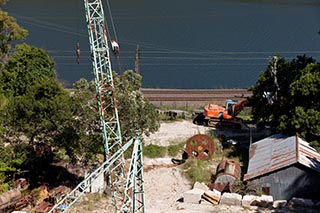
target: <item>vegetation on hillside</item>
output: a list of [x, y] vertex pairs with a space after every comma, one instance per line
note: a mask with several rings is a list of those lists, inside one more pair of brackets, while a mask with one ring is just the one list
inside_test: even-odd
[[249, 89], [254, 93], [251, 101], [253, 118], [258, 122], [269, 125], [274, 132], [280, 132], [287, 135], [298, 135], [312, 144], [319, 149], [320, 137], [320, 77], [320, 65], [315, 60], [304, 55], [296, 58], [289, 62], [279, 56], [274, 57], [265, 71], [261, 73], [256, 84]]
[[[81, 79], [74, 84], [74, 92], [67, 91], [58, 80], [56, 76], [55, 63], [45, 50], [19, 42], [27, 35], [27, 31], [21, 28], [14, 19], [0, 9], [1, 23], [0, 28], [1, 32], [0, 37], [1, 41], [0, 48], [0, 137], [0, 193], [9, 189], [15, 177], [32, 175], [29, 180], [34, 183], [45, 182], [56, 179], [49, 174], [49, 165], [55, 161], [63, 159], [73, 162], [80, 162], [86, 164], [99, 160], [104, 154], [96, 96], [94, 83]], [[124, 140], [138, 133], [145, 134], [156, 131], [159, 127], [158, 117], [152, 104], [144, 98], [140, 91], [141, 83], [141, 76], [128, 70], [123, 75], [119, 76], [114, 73], [117, 101]], [[0, 0], [0, 8], [6, 1]]]

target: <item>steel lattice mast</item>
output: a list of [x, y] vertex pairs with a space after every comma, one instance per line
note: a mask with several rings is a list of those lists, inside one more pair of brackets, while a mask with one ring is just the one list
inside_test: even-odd
[[128, 212], [134, 213], [135, 212], [145, 212], [144, 205], [144, 187], [143, 170], [142, 143], [139, 137], [137, 137], [134, 144], [129, 170], [129, 171], [127, 175], [127, 180], [125, 190], [124, 203], [121, 209], [121, 212], [127, 213]]
[[[64, 212], [86, 192], [89, 190], [95, 180], [102, 175], [106, 175], [108, 180], [108, 186], [110, 187], [115, 212], [140, 212], [145, 213], [144, 198], [144, 186], [143, 173], [142, 150], [142, 142], [139, 135], [137, 135], [122, 147], [122, 140], [119, 120], [115, 96], [115, 88], [114, 88], [107, 36], [107, 31], [105, 23], [104, 14], [101, 0], [84, 0], [89, 37], [90, 47], [92, 56], [93, 72], [95, 77], [96, 91], [102, 131], [106, 159], [104, 163], [88, 176], [74, 189], [69, 193], [49, 211], [49, 213]], [[123, 154], [133, 143], [134, 145], [128, 174], [126, 179], [124, 172], [124, 159]]]
[[[115, 90], [113, 80], [108, 43], [104, 12], [101, 0], [84, 0], [87, 24], [88, 28], [90, 47], [92, 56], [93, 70], [95, 78], [96, 88], [103, 138], [106, 160], [122, 147], [122, 140], [118, 114], [115, 97]], [[108, 184], [111, 189], [113, 202], [116, 210], [119, 210], [123, 194], [123, 189], [120, 188], [124, 186], [125, 181], [124, 170], [124, 160], [122, 156], [111, 170], [107, 171], [108, 179]], [[115, 174], [117, 175], [111, 175], [111, 172]]]
[[134, 138], [129, 141], [120, 149], [106, 161], [95, 170], [81, 182], [70, 192], [62, 199], [56, 204], [54, 206], [48, 213], [53, 213], [64, 212], [76, 202], [85, 192], [89, 191], [91, 186], [93, 182], [99, 178], [100, 176], [105, 174], [114, 164], [132, 144], [141, 143], [141, 142], [138, 138]]

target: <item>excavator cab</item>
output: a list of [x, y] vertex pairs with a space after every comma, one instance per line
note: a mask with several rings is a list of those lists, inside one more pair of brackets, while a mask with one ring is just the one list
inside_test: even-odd
[[226, 100], [226, 110], [228, 111], [228, 115], [234, 116], [234, 107], [238, 102], [238, 100]]

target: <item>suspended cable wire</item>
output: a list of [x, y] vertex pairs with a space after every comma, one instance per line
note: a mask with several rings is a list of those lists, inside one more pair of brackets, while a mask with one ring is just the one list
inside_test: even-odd
[[117, 32], [116, 34], [115, 26], [112, 14], [111, 9], [109, 2], [109, 0], [107, 0], [107, 6], [108, 10], [111, 23], [114, 35], [116, 41], [118, 41]]
[[112, 32], [114, 36], [114, 38], [112, 39], [109, 27], [108, 26], [108, 22], [106, 21], [105, 23], [107, 28], [107, 32], [109, 39], [111, 43], [112, 50], [114, 53], [116, 57], [117, 61], [118, 68], [119, 70], [119, 74], [121, 74], [123, 73], [123, 69], [120, 60], [120, 50], [118, 42], [119, 42], [117, 35], [113, 18], [110, 5], [108, 0], [106, 0], [107, 2], [107, 6], [110, 22], [111, 22]]

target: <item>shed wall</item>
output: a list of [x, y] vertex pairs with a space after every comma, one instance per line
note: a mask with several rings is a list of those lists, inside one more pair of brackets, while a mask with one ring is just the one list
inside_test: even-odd
[[305, 198], [320, 199], [320, 174], [313, 170], [298, 164], [288, 167], [282, 169], [263, 176], [258, 177], [250, 181], [252, 187], [262, 191], [262, 187], [269, 187], [269, 191], [275, 200], [279, 200], [284, 199], [288, 200], [294, 197]]

